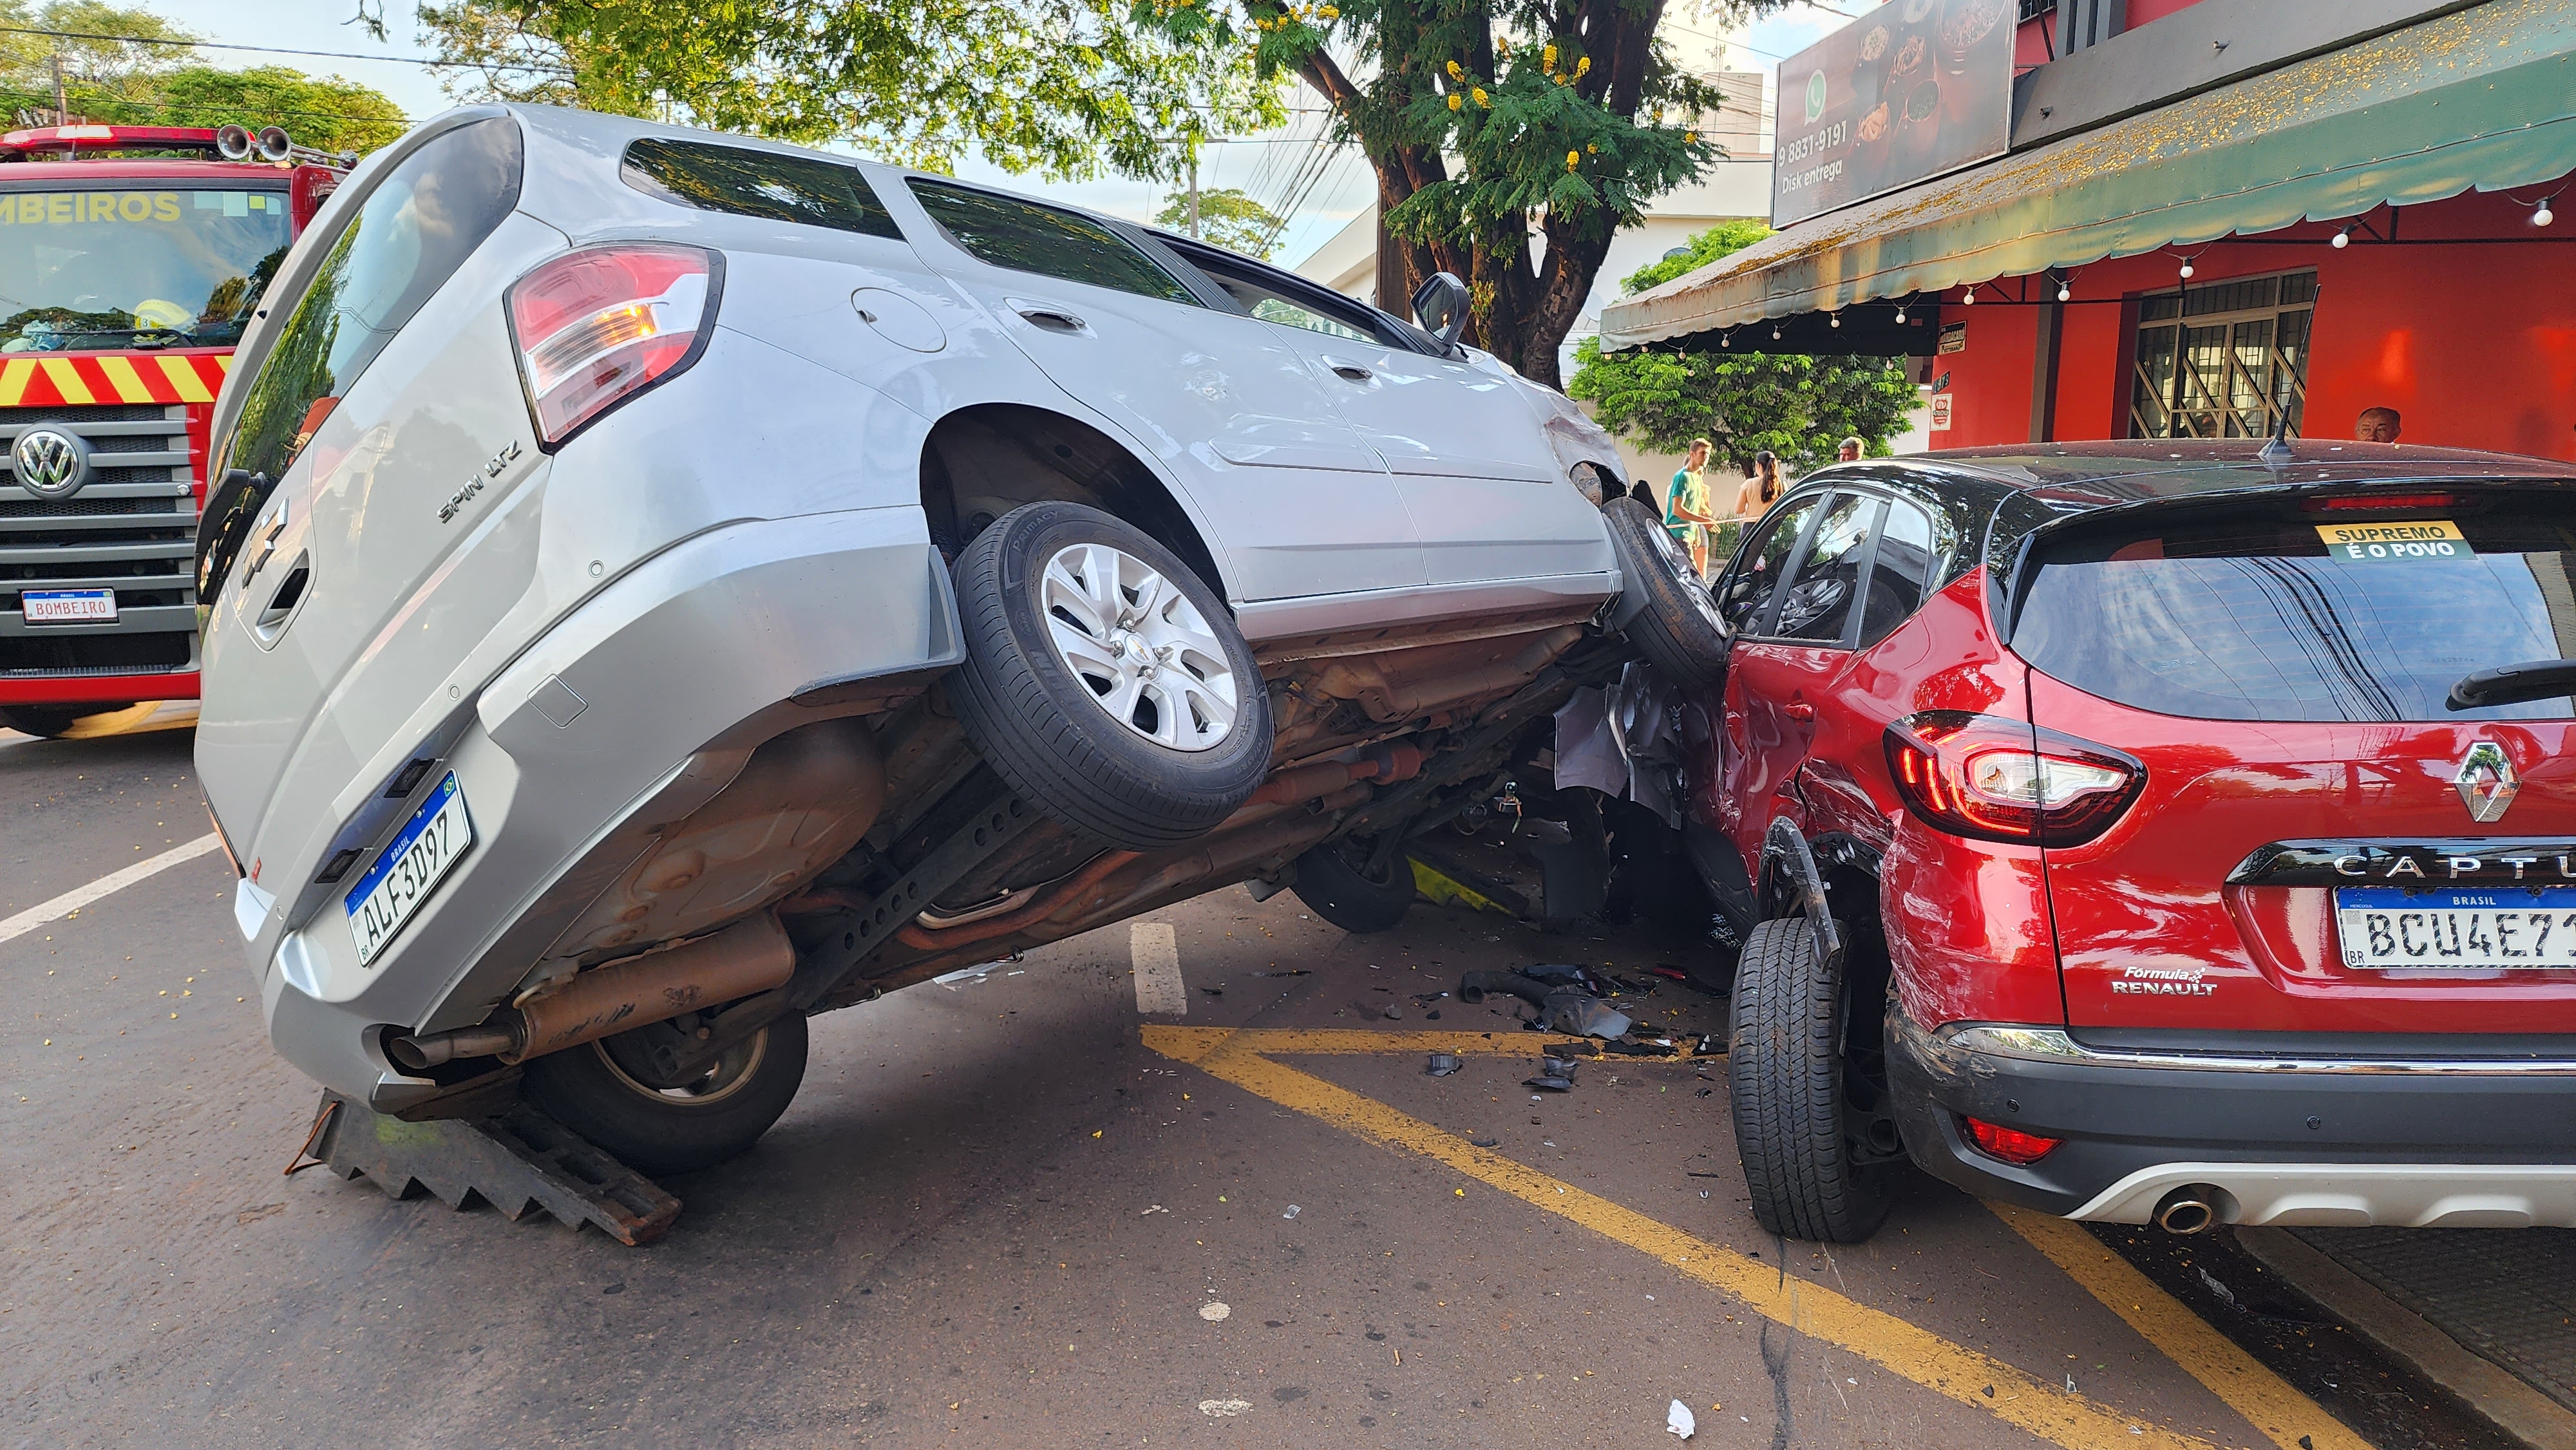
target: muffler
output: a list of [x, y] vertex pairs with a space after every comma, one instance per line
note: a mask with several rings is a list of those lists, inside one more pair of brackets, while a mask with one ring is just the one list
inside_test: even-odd
[[418, 1071], [460, 1058], [494, 1056], [513, 1064], [783, 986], [793, 974], [796, 953], [773, 913], [763, 912], [706, 937], [579, 973], [476, 1026], [417, 1037], [393, 1037], [385, 1043], [387, 1055], [406, 1070]]
[[2222, 1196], [2222, 1191], [2208, 1185], [2183, 1185], [2169, 1192], [2158, 1202], [2151, 1219], [2158, 1227], [2178, 1236], [2192, 1236], [2206, 1231], [2218, 1221], [2217, 1204]]

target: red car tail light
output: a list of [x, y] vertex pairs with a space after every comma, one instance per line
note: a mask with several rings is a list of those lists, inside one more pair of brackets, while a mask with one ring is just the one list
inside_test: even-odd
[[2302, 510], [2309, 512], [2372, 511], [2448, 508], [2456, 503], [2456, 496], [2450, 493], [2413, 493], [2409, 494], [2364, 493], [2359, 494], [2306, 499], [2302, 504]]
[[1907, 806], [1935, 828], [1973, 839], [2051, 846], [2076, 846], [2100, 836], [2135, 801], [2147, 778], [2143, 763], [2123, 752], [2019, 721], [1961, 711], [1923, 711], [1890, 724], [1883, 739], [1891, 774]]
[[2044, 1157], [2063, 1141], [1960, 1115], [1958, 1121], [1974, 1146], [1984, 1154], [2010, 1164], [2025, 1166]]
[[514, 283], [507, 296], [507, 310], [523, 383], [544, 446], [558, 446], [598, 416], [694, 363], [710, 336], [722, 282], [721, 255], [701, 248], [661, 243], [615, 243], [575, 251], [547, 262]]

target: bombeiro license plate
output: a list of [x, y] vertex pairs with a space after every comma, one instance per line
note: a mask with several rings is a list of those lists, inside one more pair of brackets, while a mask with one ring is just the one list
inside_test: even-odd
[[421, 804], [367, 872], [344, 898], [360, 964], [367, 965], [400, 931], [474, 842], [472, 823], [455, 774], [451, 771]]
[[2415, 890], [2381, 887], [2337, 888], [2335, 910], [2343, 963], [2349, 968], [2420, 970], [2576, 969], [2576, 887], [2503, 886]]
[[69, 590], [27, 590], [20, 595], [22, 620], [29, 625], [68, 623], [115, 623], [119, 616], [115, 593], [111, 588]]

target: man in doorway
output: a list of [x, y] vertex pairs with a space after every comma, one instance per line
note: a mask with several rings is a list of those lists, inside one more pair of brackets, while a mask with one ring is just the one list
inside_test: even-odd
[[1848, 436], [1838, 445], [1837, 462], [1844, 463], [1858, 461], [1864, 456], [1865, 446], [1863, 440], [1856, 436]]
[[1665, 526], [1689, 554], [1696, 569], [1704, 578], [1707, 559], [1707, 526], [1717, 521], [1710, 510], [1704, 475], [1712, 447], [1705, 437], [1690, 442], [1684, 466], [1674, 474], [1666, 497]]
[[2398, 441], [2401, 427], [2401, 418], [2397, 410], [2383, 406], [2373, 406], [2362, 411], [2358, 416], [2355, 435], [2357, 441], [2380, 443], [2394, 443]]

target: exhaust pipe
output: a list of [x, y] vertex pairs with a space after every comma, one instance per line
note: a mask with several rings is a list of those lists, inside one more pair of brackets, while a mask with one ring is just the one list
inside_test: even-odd
[[2152, 1220], [2158, 1227], [2178, 1236], [2196, 1235], [2206, 1231], [2217, 1222], [2218, 1216], [2215, 1204], [2222, 1194], [2208, 1185], [2185, 1185], [2170, 1191], [2160, 1200], [2152, 1215]]
[[393, 1037], [385, 1043], [387, 1055], [407, 1070], [417, 1071], [462, 1058], [494, 1056], [513, 1064], [785, 985], [794, 971], [795, 951], [774, 915], [764, 912], [706, 937], [580, 973], [477, 1026], [418, 1037]]

